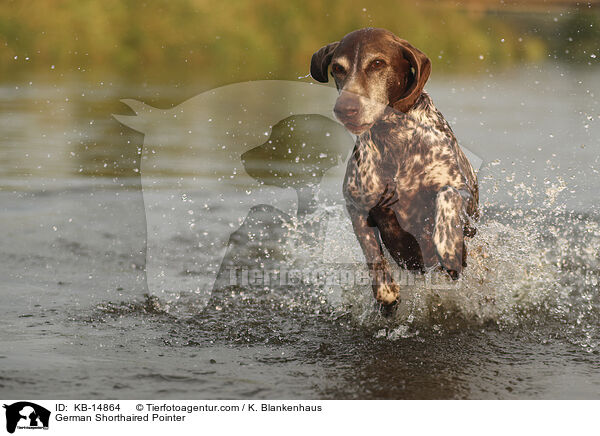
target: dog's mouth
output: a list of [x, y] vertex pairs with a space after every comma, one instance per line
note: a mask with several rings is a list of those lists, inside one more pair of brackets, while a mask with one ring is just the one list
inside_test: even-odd
[[347, 130], [354, 134], [359, 135], [370, 129], [373, 123], [359, 123], [348, 121], [344, 122], [343, 123]]

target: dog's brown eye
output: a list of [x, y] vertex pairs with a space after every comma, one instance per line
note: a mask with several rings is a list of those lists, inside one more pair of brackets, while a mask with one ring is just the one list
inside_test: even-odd
[[381, 59], [377, 59], [373, 61], [372, 61], [369, 66], [369, 69], [374, 70], [380, 69], [381, 68], [385, 66], [385, 61]]
[[335, 74], [341, 74], [345, 73], [345, 69], [339, 64], [333, 64], [332, 67], [332, 72]]

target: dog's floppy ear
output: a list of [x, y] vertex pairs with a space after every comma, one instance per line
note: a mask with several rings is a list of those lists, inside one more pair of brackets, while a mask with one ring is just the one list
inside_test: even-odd
[[403, 53], [403, 57], [409, 62], [412, 72], [407, 82], [406, 90], [397, 101], [393, 102], [392, 105], [395, 109], [406, 113], [415, 103], [421, 94], [431, 72], [431, 61], [424, 53], [414, 47], [406, 41], [399, 39], [398, 42]]
[[327, 73], [329, 64], [330, 64], [335, 50], [339, 44], [339, 42], [333, 42], [321, 48], [316, 52], [312, 55], [310, 71], [312, 78], [320, 82], [324, 83], [328, 82], [328, 77]]

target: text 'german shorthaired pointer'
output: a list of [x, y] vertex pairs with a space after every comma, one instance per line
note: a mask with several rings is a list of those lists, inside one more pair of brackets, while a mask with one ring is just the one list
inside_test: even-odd
[[339, 41], [324, 46], [313, 55], [311, 62], [311, 76], [319, 82], [328, 82], [328, 65], [340, 93], [333, 111], [347, 129], [358, 136], [353, 154], [348, 163], [344, 184], [344, 195], [355, 233], [366, 258], [373, 281], [374, 297], [386, 307], [397, 303], [399, 292], [398, 286], [393, 280], [382, 250], [382, 242], [399, 265], [412, 270], [425, 270], [439, 265], [456, 280], [466, 264], [466, 248], [463, 237], [474, 237], [475, 229], [469, 224], [478, 217], [478, 187], [475, 172], [460, 148], [450, 127], [423, 88], [431, 72], [431, 63], [425, 54], [387, 30], [368, 28], [352, 32]]

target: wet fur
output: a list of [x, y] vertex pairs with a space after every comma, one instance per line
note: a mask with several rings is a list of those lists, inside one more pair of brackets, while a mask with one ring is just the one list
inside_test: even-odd
[[[328, 44], [313, 56], [311, 71], [321, 80], [325, 66], [325, 81], [328, 62], [336, 63], [338, 74], [333, 74], [340, 93], [335, 110], [338, 117], [357, 137], [355, 148], [349, 161], [344, 182], [344, 195], [355, 233], [363, 251], [373, 279], [373, 290], [376, 300], [385, 305], [394, 304], [398, 298], [398, 286], [393, 280], [383, 253], [382, 243], [398, 264], [412, 270], [425, 270], [439, 265], [456, 280], [466, 264], [465, 236], [473, 236], [475, 231], [470, 224], [478, 215], [478, 188], [476, 174], [460, 147], [450, 127], [427, 93], [422, 90], [429, 75], [430, 64], [426, 56], [405, 41], [382, 29], [363, 29], [347, 35], [340, 43]], [[370, 61], [381, 58], [386, 68], [371, 69], [362, 59]]]

